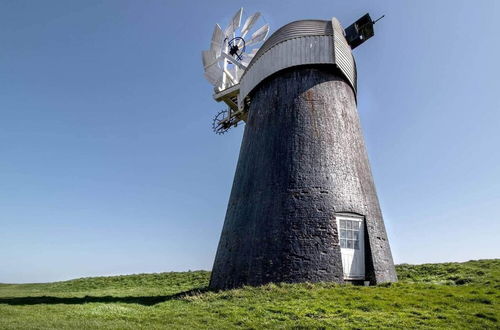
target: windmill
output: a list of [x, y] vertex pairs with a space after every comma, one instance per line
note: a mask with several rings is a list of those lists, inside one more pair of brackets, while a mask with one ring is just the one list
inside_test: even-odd
[[266, 24], [249, 34], [260, 14], [248, 16], [240, 31], [241, 8], [224, 31], [216, 24], [209, 51], [203, 52], [205, 75], [214, 87], [214, 100], [228, 104], [228, 112], [215, 119], [214, 131], [222, 133], [242, 120], [246, 122], [241, 148], [225, 219], [210, 280], [210, 288], [223, 289], [274, 282], [315, 282], [322, 281], [372, 284], [397, 281], [393, 260], [367, 155], [357, 109], [357, 70], [352, 51], [374, 36], [374, 22], [368, 13], [344, 29], [336, 17], [329, 20], [300, 20], [284, 25], [267, 38], [269, 28]]
[[213, 130], [218, 134], [224, 134], [229, 128], [238, 124], [238, 122], [245, 119], [244, 113], [239, 109], [237, 100], [239, 81], [252, 59], [256, 54], [259, 48], [258, 47], [266, 38], [269, 32], [269, 25], [265, 24], [259, 27], [257, 23], [261, 20], [261, 14], [257, 12], [247, 17], [242, 26], [243, 8], [240, 8], [232, 18], [227, 27], [223, 30], [218, 23], [216, 24], [213, 31], [209, 49], [202, 52], [202, 60], [204, 68], [204, 76], [214, 87], [215, 94], [214, 97], [217, 101], [223, 101], [227, 104], [228, 108], [218, 113], [214, 119], [213, 124]]

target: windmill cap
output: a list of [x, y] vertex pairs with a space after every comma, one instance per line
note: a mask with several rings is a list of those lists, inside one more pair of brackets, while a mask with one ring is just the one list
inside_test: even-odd
[[268, 77], [282, 70], [295, 66], [321, 64], [330, 64], [337, 67], [356, 94], [356, 67], [351, 48], [344, 35], [344, 30], [336, 17], [329, 20], [300, 20], [289, 23], [277, 30], [266, 40], [248, 66], [240, 80], [240, 90], [238, 102], [242, 105], [244, 100], [257, 86], [261, 82]]

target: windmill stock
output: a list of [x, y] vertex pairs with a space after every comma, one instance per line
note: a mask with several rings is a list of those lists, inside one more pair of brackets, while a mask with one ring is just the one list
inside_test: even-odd
[[205, 76], [214, 87], [214, 100], [227, 104], [228, 110], [218, 115], [214, 121], [214, 130], [220, 134], [244, 120], [246, 125], [224, 224], [214, 263], [210, 284], [212, 289], [223, 289], [274, 282], [352, 282], [377, 284], [397, 280], [389, 244], [367, 155], [356, 106], [357, 74], [352, 51], [374, 35], [374, 22], [367, 13], [345, 29], [335, 17], [330, 20], [301, 20], [286, 24], [266, 39], [269, 29], [267, 24], [252, 31], [260, 17], [259, 13], [248, 16], [240, 30], [243, 12], [240, 8], [224, 31], [216, 24], [209, 49], [202, 53]]

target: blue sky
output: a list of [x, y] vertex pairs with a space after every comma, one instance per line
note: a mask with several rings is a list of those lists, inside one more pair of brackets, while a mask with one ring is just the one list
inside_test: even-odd
[[124, 0], [48, 1], [0, 0], [0, 282], [42, 282], [98, 275], [211, 269], [222, 226], [244, 127], [240, 126], [222, 137], [211, 133], [211, 119], [224, 105], [213, 102], [211, 86], [203, 79], [200, 51], [208, 47], [214, 22], [224, 25], [241, 5], [249, 12], [260, 10], [273, 31], [292, 20], [311, 18], [329, 19], [334, 15], [346, 26], [368, 11], [373, 17], [387, 15], [376, 27], [376, 36], [355, 50], [359, 76], [358, 106], [372, 168], [395, 261], [413, 263], [452, 261], [500, 257], [498, 206], [500, 202], [500, 84], [499, 45], [497, 31], [500, 2], [494, 0], [468, 1], [248, 1], [128, 1]]

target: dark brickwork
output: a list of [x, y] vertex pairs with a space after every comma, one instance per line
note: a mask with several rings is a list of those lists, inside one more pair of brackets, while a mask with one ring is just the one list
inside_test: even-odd
[[336, 212], [348, 212], [364, 215], [366, 220], [366, 271], [368, 279], [373, 283], [396, 281], [394, 266], [366, 152], [352, 88], [329, 66], [315, 68], [303, 67], [281, 72], [260, 84], [253, 94], [224, 225], [213, 269], [210, 285], [212, 289], [224, 289], [247, 285], [259, 285], [270, 282], [314, 282], [321, 281], [344, 282], [337, 228], [334, 216]]

